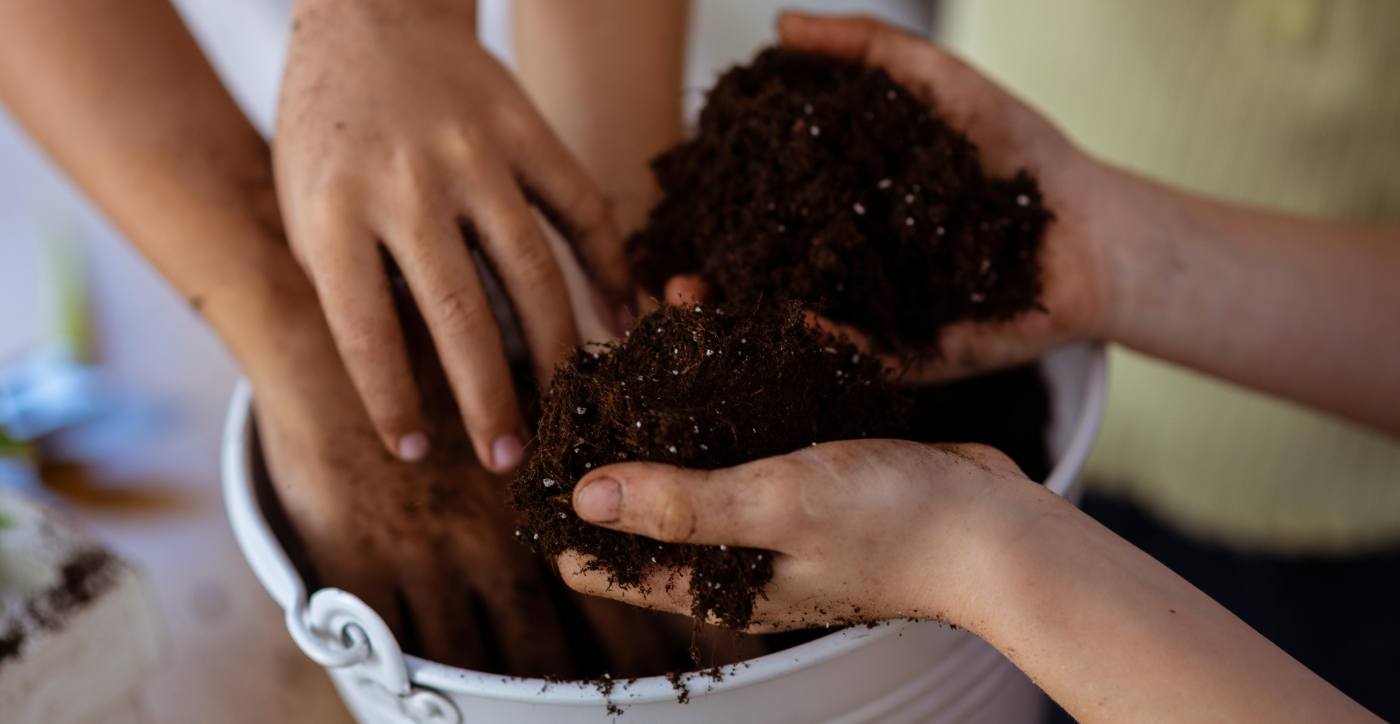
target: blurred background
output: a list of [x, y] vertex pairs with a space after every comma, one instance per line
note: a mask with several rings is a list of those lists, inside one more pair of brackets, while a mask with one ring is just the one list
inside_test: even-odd
[[[237, 371], [217, 339], [4, 115], [0, 115], [0, 310], [0, 392], [44, 412], [22, 431], [14, 417], [0, 447], [0, 481], [72, 507], [87, 528], [146, 571], [165, 631], [161, 671], [137, 692], [139, 717], [152, 722], [343, 721], [347, 718], [327, 679], [287, 639], [279, 611], [248, 572], [224, 519], [217, 487], [219, 427]], [[1015, 1], [948, 3], [874, 1], [780, 3], [820, 10], [873, 12], [923, 34], [932, 32], [1046, 112], [1088, 149], [1150, 175], [1224, 197], [1325, 216], [1360, 219], [1400, 217], [1400, 17], [1393, 2], [1302, 0], [1155, 3], [1082, 0], [1053, 4]], [[1324, 677], [1384, 718], [1400, 720], [1400, 448], [1370, 432], [1115, 351], [1109, 416], [1090, 470], [1085, 509], [1199, 586]], [[263, 132], [271, 128], [288, 27], [291, 0], [176, 0], [180, 10], [246, 112]], [[776, 1], [693, 0], [686, 101], [693, 113], [716, 71], [746, 58], [770, 38]], [[480, 26], [487, 46], [509, 58], [509, 0], [482, 0]], [[42, 446], [22, 443], [42, 431]]]

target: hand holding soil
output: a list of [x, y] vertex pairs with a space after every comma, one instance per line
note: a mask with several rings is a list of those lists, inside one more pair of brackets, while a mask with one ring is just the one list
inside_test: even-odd
[[[987, 550], [1003, 545], [1032, 519], [1020, 499], [1029, 496], [1054, 500], [1055, 496], [1025, 478], [1006, 456], [981, 445], [939, 446], [895, 440], [865, 440], [828, 443], [733, 467], [703, 472], [654, 463], [625, 463], [603, 467], [585, 476], [572, 495], [579, 518], [600, 526], [672, 543], [763, 549], [772, 559], [772, 579], [755, 603], [748, 631], [773, 631], [903, 617], [932, 618], [966, 626]], [[574, 589], [658, 610], [685, 613], [693, 611], [691, 571], [681, 568], [651, 568], [640, 586], [616, 586], [605, 571], [590, 568], [588, 557], [570, 551], [559, 558], [560, 573]]]
[[[1046, 207], [1055, 215], [1046, 227], [1039, 258], [1042, 293], [1039, 309], [1022, 312], [1006, 321], [966, 321], [943, 328], [938, 339], [940, 355], [903, 356], [889, 361], [906, 369], [905, 379], [912, 382], [936, 381], [1027, 361], [1060, 344], [1104, 336], [1103, 316], [1111, 304], [1114, 265], [1118, 264], [1114, 225], [1122, 221], [1102, 201], [1113, 186], [1097, 164], [1079, 151], [1043, 117], [947, 52], [900, 29], [866, 18], [833, 18], [786, 13], [777, 26], [783, 46], [882, 69], [975, 143], [983, 169], [993, 177], [1006, 178], [1024, 169], [1036, 179]], [[869, 331], [827, 321], [823, 326], [870, 346]]]
[[298, 6], [279, 112], [275, 157], [279, 196], [293, 249], [314, 283], [339, 351], [384, 445], [403, 460], [420, 460], [433, 444], [390, 295], [387, 266], [399, 268], [430, 328], [479, 459], [492, 471], [509, 471], [521, 461], [525, 433], [499, 330], [473, 262], [473, 251], [488, 261], [511, 299], [539, 381], [547, 381], [559, 356], [579, 342], [564, 281], [529, 205], [537, 204], [570, 241], [610, 303], [618, 306], [629, 298], [625, 263], [605, 202], [584, 171], [555, 138], [504, 69], [475, 40], [474, 3], [401, 3], [391, 0], [344, 3], [302, 0]]

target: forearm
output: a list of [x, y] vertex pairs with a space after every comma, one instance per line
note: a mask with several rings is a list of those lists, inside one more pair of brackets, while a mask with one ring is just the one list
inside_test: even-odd
[[276, 331], [275, 319], [286, 323], [310, 298], [309, 289], [283, 245], [266, 145], [229, 97], [176, 14], [166, 0], [9, 0], [0, 3], [0, 97], [14, 116], [192, 305], [205, 315], [246, 365], [251, 360], [250, 330]]
[[1396, 334], [1396, 310], [1400, 310], [1400, 225], [1330, 223], [1304, 219], [1200, 198], [1125, 175], [1118, 181], [1138, 216], [1129, 227], [1142, 232], [1118, 247], [1116, 303], [1107, 320], [1106, 336], [1142, 352], [1266, 392], [1277, 394], [1400, 435], [1400, 334]]
[[1371, 721], [1375, 718], [1180, 577], [1055, 496], [1036, 488], [1018, 508], [1020, 522], [990, 546], [985, 574], [962, 622], [1002, 651], [1080, 722], [1121, 722], [1172, 719], [1235, 721]]
[[571, 151], [578, 157], [611, 200], [620, 226], [625, 232], [639, 227], [656, 196], [648, 165], [650, 159], [680, 139], [682, 133], [681, 96], [688, 1], [684, 0], [602, 0], [562, 3], [551, 0], [517, 0], [513, 5], [516, 59], [521, 83]]

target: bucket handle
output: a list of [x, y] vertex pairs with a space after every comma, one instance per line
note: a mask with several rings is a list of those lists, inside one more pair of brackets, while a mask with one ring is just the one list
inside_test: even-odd
[[354, 684], [374, 689], [382, 699], [391, 700], [403, 715], [418, 724], [462, 724], [462, 714], [448, 698], [433, 690], [413, 686], [399, 643], [377, 613], [354, 595], [336, 588], [321, 588], [307, 602], [300, 597], [287, 611], [287, 629], [298, 648], [312, 660], [326, 668], [354, 668]]
[[402, 714], [415, 724], [461, 724], [463, 720], [455, 705], [439, 692], [413, 685], [408, 673], [404, 655], [388, 626], [369, 606], [352, 594], [341, 589], [327, 588], [315, 592], [308, 603], [302, 595], [287, 610], [287, 626], [293, 640], [308, 657], [324, 667], [336, 669], [353, 667], [355, 685], [371, 688], [383, 698], [390, 699]]

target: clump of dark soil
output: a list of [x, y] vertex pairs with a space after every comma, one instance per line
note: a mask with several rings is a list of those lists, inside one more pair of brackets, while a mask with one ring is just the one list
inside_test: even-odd
[[600, 348], [580, 350], [556, 372], [541, 418], [533, 455], [512, 485], [513, 504], [524, 513], [519, 535], [550, 559], [570, 548], [595, 557], [592, 565], [621, 586], [640, 586], [649, 568], [670, 565], [692, 571], [693, 616], [741, 629], [749, 621], [756, 596], [772, 576], [772, 556], [758, 550], [692, 545], [669, 545], [593, 526], [575, 517], [570, 500], [576, 482], [593, 468], [621, 461], [644, 460], [702, 469], [726, 467], [827, 441], [905, 435], [912, 403], [886, 381], [880, 363], [847, 343], [822, 338], [804, 324], [801, 310], [793, 306], [741, 315], [703, 306], [667, 307], [643, 318], [625, 341]]
[[1000, 321], [1036, 307], [1041, 288], [1037, 254], [1049, 219], [1036, 181], [1024, 171], [1009, 179], [989, 179], [980, 167], [978, 148], [882, 71], [785, 50], [769, 49], [749, 64], [728, 71], [708, 94], [696, 136], [653, 161], [653, 170], [664, 195], [645, 227], [628, 241], [635, 277], [657, 297], [669, 276], [699, 273], [719, 295], [715, 300], [741, 310], [796, 300], [830, 318], [862, 329], [882, 351], [935, 353], [941, 328], [958, 320]]

